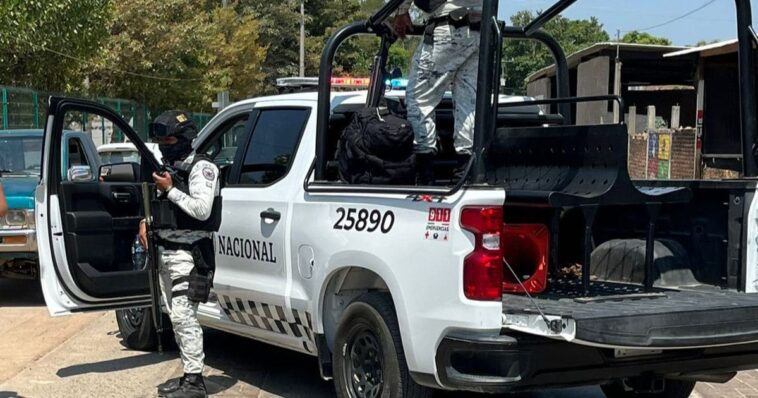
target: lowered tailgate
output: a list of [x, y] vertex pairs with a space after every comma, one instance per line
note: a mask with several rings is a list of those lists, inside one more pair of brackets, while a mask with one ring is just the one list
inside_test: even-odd
[[645, 293], [641, 287], [605, 282], [593, 282], [590, 296], [580, 297], [580, 283], [570, 280], [555, 280], [550, 282], [551, 288], [549, 292], [532, 298], [518, 295], [503, 295], [503, 324], [504, 328], [537, 335], [559, 338], [582, 344], [622, 348], [683, 348], [738, 344], [758, 341], [758, 294], [749, 294], [711, 288], [680, 290], [657, 290]]

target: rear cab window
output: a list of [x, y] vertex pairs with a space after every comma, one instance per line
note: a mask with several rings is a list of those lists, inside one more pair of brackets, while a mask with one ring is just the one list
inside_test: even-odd
[[279, 181], [287, 175], [293, 162], [304, 130], [310, 114], [310, 108], [304, 107], [282, 107], [280, 108], [266, 108], [258, 109], [254, 116], [252, 132], [245, 142], [244, 152], [240, 154], [243, 161], [234, 168], [228, 183], [245, 186], [266, 186], [271, 185]]

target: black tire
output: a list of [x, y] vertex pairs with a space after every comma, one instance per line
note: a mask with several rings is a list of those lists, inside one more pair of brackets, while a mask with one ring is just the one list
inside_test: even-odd
[[[158, 336], [152, 316], [152, 309], [148, 307], [146, 308], [134, 308], [123, 310], [116, 310], [116, 317], [119, 330], [123, 343], [127, 348], [143, 351], [156, 351], [158, 348]], [[171, 324], [169, 319], [163, 314], [163, 332], [161, 338], [161, 342], [165, 345], [171, 340], [167, 337], [171, 335]]]
[[658, 393], [636, 393], [633, 391], [626, 391], [621, 382], [615, 382], [611, 384], [600, 386], [606, 398], [688, 398], [691, 394], [695, 387], [696, 382], [688, 381], [670, 380], [666, 380], [664, 390]]
[[[334, 380], [337, 397], [342, 398], [426, 398], [432, 396], [433, 390], [419, 385], [411, 378], [406, 362], [395, 310], [390, 295], [383, 293], [368, 293], [359, 297], [348, 306], [338, 322], [335, 340], [335, 351], [332, 355], [334, 370]], [[362, 364], [361, 368], [357, 369], [358, 358]]]

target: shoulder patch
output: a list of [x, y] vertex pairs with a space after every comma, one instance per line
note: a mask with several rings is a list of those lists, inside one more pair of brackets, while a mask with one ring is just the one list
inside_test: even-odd
[[204, 166], [203, 170], [202, 171], [203, 176], [208, 180], [212, 181], [215, 180], [216, 174], [214, 170], [211, 166]]

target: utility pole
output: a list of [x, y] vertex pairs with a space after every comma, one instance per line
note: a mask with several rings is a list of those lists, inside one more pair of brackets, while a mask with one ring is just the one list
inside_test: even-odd
[[[229, 95], [229, 90], [225, 90], [217, 93], [217, 101], [211, 105], [219, 112], [229, 105], [230, 100]], [[227, 7], [227, 0], [222, 0], [222, 7]]]
[[305, 51], [304, 47], [305, 35], [305, 17], [304, 4], [305, 0], [301, 0], [300, 5], [301, 18], [300, 31], [300, 63], [299, 76], [304, 78], [304, 73], [305, 69], [304, 62]]
[[[621, 31], [617, 29], [617, 44], [614, 73], [614, 78], [613, 95], [617, 96], [621, 96], [621, 83], [622, 63], [620, 57]], [[621, 112], [624, 112], [624, 109], [620, 109], [618, 102], [614, 101], [613, 106], [613, 119], [614, 123], [619, 123], [620, 119]]]

